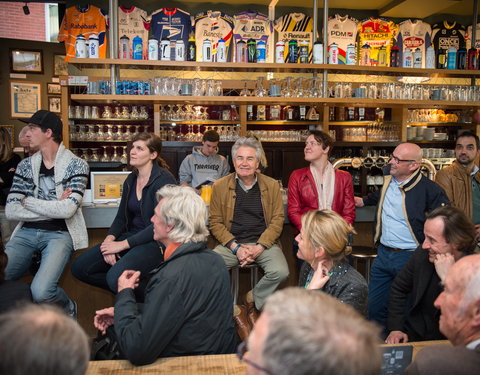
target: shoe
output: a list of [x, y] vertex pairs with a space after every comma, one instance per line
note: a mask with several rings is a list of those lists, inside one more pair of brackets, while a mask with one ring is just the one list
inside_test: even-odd
[[68, 313], [67, 313], [70, 317], [76, 321], [77, 321], [77, 303], [73, 300], [71, 300], [71, 305], [73, 305], [73, 309], [72, 307]]
[[244, 341], [248, 338], [251, 330], [251, 326], [248, 320], [246, 307], [242, 305], [234, 305], [233, 313], [233, 317], [235, 322], [237, 333], [241, 340]]
[[259, 315], [259, 311], [256, 309], [253, 294], [251, 290], [245, 295], [244, 301], [245, 299], [245, 305], [247, 312], [247, 316], [252, 327], [254, 326], [257, 320]]

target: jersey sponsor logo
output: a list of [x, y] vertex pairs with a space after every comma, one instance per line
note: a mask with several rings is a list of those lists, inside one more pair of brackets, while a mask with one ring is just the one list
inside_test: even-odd
[[353, 33], [352, 32], [340, 31], [336, 31], [332, 30], [330, 33], [330, 35], [336, 37], [351, 38], [353, 37]]
[[203, 164], [194, 164], [194, 169], [197, 170], [202, 170], [206, 169], [211, 170], [218, 171], [219, 167], [219, 165]]
[[87, 24], [71, 23], [70, 26], [71, 29], [87, 29], [91, 30], [93, 29], [97, 29], [97, 23], [89, 25]]
[[459, 38], [457, 37], [452, 38], [450, 37], [440, 37], [439, 40], [439, 48], [446, 49], [453, 46], [454, 47], [458, 50], [460, 43]]
[[416, 48], [421, 46], [424, 44], [424, 40], [420, 38], [413, 37], [409, 37], [404, 40], [404, 46], [410, 48]]
[[245, 25], [245, 26], [241, 28], [242, 31], [246, 33], [251, 32], [258, 32], [262, 33], [265, 31], [265, 27], [260, 25], [253, 25], [249, 27], [247, 26], [249, 25]]
[[222, 32], [220, 31], [217, 32], [204, 30], [203, 33], [203, 37], [213, 37], [217, 39], [221, 39], [223, 36]]

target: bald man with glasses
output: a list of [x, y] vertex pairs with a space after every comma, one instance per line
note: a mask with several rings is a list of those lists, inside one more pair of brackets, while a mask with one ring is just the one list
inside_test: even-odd
[[407, 262], [414, 251], [424, 240], [423, 230], [426, 213], [440, 206], [450, 203], [444, 191], [440, 186], [423, 175], [420, 170], [422, 158], [422, 150], [418, 145], [411, 143], [402, 143], [395, 148], [389, 160], [389, 175], [385, 176], [383, 187], [363, 198], [355, 197], [355, 206], [373, 205], [377, 206], [374, 241], [378, 254], [372, 265], [369, 288], [368, 309], [369, 319], [378, 322], [382, 327], [386, 328], [390, 288], [394, 279]]

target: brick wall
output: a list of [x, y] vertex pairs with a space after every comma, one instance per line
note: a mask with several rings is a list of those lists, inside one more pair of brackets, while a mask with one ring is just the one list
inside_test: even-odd
[[46, 40], [45, 33], [45, 4], [41, 3], [27, 3], [30, 10], [30, 15], [25, 15], [23, 11], [23, 7], [26, 3], [0, 2], [0, 37], [5, 38], [44, 41]]

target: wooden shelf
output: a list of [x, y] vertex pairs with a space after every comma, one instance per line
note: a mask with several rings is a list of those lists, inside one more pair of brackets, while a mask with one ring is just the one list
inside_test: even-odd
[[177, 125], [227, 125], [240, 124], [240, 120], [160, 120], [160, 125], [176, 124]]
[[322, 120], [318, 119], [320, 120], [261, 120], [247, 121], [247, 125], [283, 125], [302, 126], [315, 125], [322, 124]]
[[404, 68], [369, 66], [349, 65], [286, 63], [246, 63], [228, 62], [224, 63], [208, 62], [172, 61], [150, 60], [112, 59], [90, 59], [72, 58], [69, 63], [80, 69], [107, 69], [112, 65], [118, 66], [124, 69], [131, 69], [174, 70], [178, 69], [200, 71], [233, 71], [290, 72], [303, 73], [324, 71], [325, 70], [330, 73], [343, 73], [369, 75], [389, 75], [412, 76], [453, 77], [473, 78], [480, 77], [480, 70], [474, 70], [425, 69], [417, 68]]
[[69, 120], [78, 121], [100, 122], [124, 122], [131, 123], [146, 122], [150, 122], [154, 120], [152, 119], [134, 119], [108, 118], [69, 118]]
[[262, 104], [275, 105], [273, 104], [288, 105], [314, 105], [319, 104], [341, 106], [368, 107], [397, 107], [420, 108], [449, 108], [480, 107], [480, 102], [452, 101], [410, 100], [394, 99], [335, 98], [285, 97], [257, 97], [223, 96], [171, 96], [149, 95], [104, 95], [82, 94], [71, 94], [71, 100], [82, 102], [99, 103], [143, 103], [166, 104], [177, 104], [179, 103], [201, 105], [233, 105], [250, 104], [255, 105]]
[[406, 126], [426, 126], [447, 127], [456, 127], [469, 126], [473, 126], [476, 124], [470, 123], [463, 123], [443, 122], [407, 122]]

